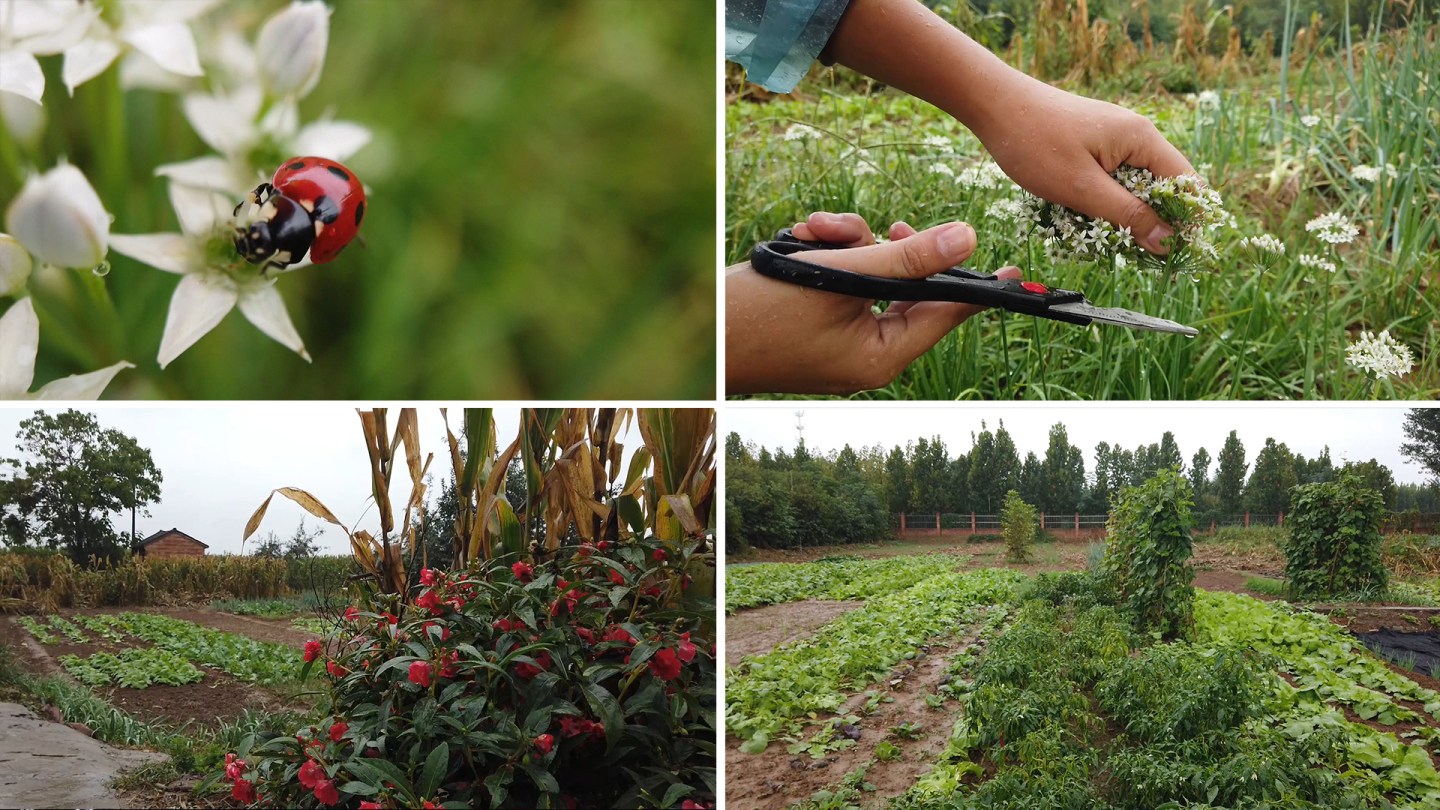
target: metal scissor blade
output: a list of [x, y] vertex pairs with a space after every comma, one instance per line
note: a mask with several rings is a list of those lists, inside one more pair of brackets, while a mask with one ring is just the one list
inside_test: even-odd
[[1149, 316], [1121, 308], [1105, 307], [1098, 307], [1086, 302], [1076, 302], [1053, 305], [1049, 309], [1067, 312], [1087, 317], [1095, 321], [1137, 329], [1184, 335], [1192, 338], [1198, 335], [1198, 330], [1169, 320]]

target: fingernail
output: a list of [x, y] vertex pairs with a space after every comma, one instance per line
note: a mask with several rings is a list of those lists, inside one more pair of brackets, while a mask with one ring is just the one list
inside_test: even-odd
[[1162, 252], [1166, 250], [1161, 241], [1174, 235], [1174, 230], [1169, 226], [1162, 223], [1154, 228], [1148, 235], [1142, 243], [1142, 246], [1154, 253]]
[[976, 238], [973, 229], [967, 223], [955, 223], [948, 227], [939, 234], [936, 245], [941, 255], [948, 259], [962, 259], [973, 250]]

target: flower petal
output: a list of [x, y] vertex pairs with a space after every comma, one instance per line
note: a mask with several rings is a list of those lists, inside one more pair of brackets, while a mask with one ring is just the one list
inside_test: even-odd
[[330, 9], [321, 0], [295, 1], [283, 10], [267, 19], [257, 36], [256, 45], [260, 74], [268, 89], [277, 97], [304, 98], [318, 82], [324, 64], [328, 43]]
[[372, 137], [371, 130], [357, 123], [346, 121], [322, 121], [309, 124], [301, 129], [294, 140], [292, 151], [299, 155], [310, 155], [342, 162], [352, 156], [369, 143]]
[[35, 358], [38, 351], [39, 323], [30, 298], [26, 297], [10, 307], [4, 316], [0, 316], [0, 400], [17, 399], [25, 396], [33, 380]]
[[31, 177], [6, 211], [7, 225], [10, 232], [40, 262], [69, 268], [93, 268], [102, 261], [108, 247], [110, 217], [93, 188], [80, 170], [72, 165], [63, 164], [42, 175]]
[[114, 234], [111, 238], [111, 246], [114, 251], [166, 272], [185, 274], [191, 272], [200, 266], [202, 259], [191, 240], [180, 234], [158, 233], [156, 234], [134, 235]]
[[28, 398], [34, 400], [96, 400], [117, 374], [124, 369], [136, 367], [132, 363], [122, 361], [103, 369], [85, 374], [73, 375], [55, 380], [43, 386]]
[[253, 121], [260, 105], [261, 98], [259, 88], [248, 88], [229, 96], [201, 94], [191, 94], [184, 97], [183, 106], [187, 119], [200, 138], [217, 151], [228, 156], [244, 151], [255, 142], [257, 135]]
[[62, 2], [8, 2], [0, 6], [0, 26], [7, 27], [13, 49], [42, 56], [61, 53], [85, 36], [93, 23], [104, 26], [99, 20], [100, 10], [95, 3]]
[[36, 103], [41, 103], [45, 84], [45, 79], [37, 58], [28, 52], [16, 50], [7, 50], [0, 53], [0, 91], [9, 92], [31, 100]]
[[184, 22], [202, 15], [221, 4], [225, 0], [122, 0], [125, 19], [143, 25], [164, 22]]
[[87, 38], [65, 50], [62, 77], [69, 93], [73, 97], [75, 87], [99, 75], [111, 64], [121, 51], [120, 45], [111, 39]]
[[131, 49], [120, 59], [119, 72], [121, 88], [125, 90], [138, 89], [146, 89], [177, 94], [193, 91], [198, 80], [193, 77], [184, 76], [168, 71], [147, 55], [137, 49]]
[[204, 189], [242, 196], [263, 180], [253, 177], [247, 178], [242, 176], [230, 162], [218, 156], [208, 156], [182, 162], [162, 165], [155, 169], [155, 175], [170, 178], [172, 182], [198, 189]]
[[173, 182], [169, 186], [169, 196], [183, 232], [190, 236], [204, 235], [208, 236], [218, 222], [231, 216], [235, 204], [227, 197], [211, 190], [199, 189]]
[[313, 362], [304, 347], [303, 342], [290, 319], [283, 300], [272, 282], [264, 286], [248, 289], [240, 296], [239, 307], [247, 319], [265, 334], [290, 349], [296, 352], [307, 362]]
[[221, 322], [237, 302], [238, 292], [224, 277], [195, 274], [188, 274], [183, 276], [172, 297], [158, 358], [162, 369]]
[[184, 22], [162, 22], [124, 31], [123, 38], [133, 46], [153, 59], [168, 71], [185, 76], [203, 76], [203, 71], [200, 65], [196, 44], [190, 28]]
[[33, 262], [29, 254], [17, 240], [5, 234], [0, 234], [0, 296], [14, 295], [24, 289], [31, 275]]
[[259, 126], [261, 131], [271, 136], [278, 141], [287, 141], [294, 138], [299, 127], [299, 116], [297, 104], [291, 99], [287, 99], [276, 102], [261, 120]]
[[44, 107], [28, 98], [12, 93], [0, 91], [0, 119], [15, 139], [33, 150], [38, 150], [38, 139], [43, 133], [47, 118]]

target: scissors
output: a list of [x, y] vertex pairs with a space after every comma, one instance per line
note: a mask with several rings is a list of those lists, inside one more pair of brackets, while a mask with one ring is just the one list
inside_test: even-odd
[[823, 291], [861, 298], [890, 301], [940, 301], [974, 304], [1083, 326], [1095, 322], [1137, 329], [1195, 337], [1199, 330], [1174, 322], [1121, 308], [1095, 306], [1080, 292], [1051, 288], [1037, 282], [998, 278], [992, 274], [982, 274], [960, 267], [951, 268], [926, 278], [911, 280], [876, 277], [809, 262], [796, 256], [805, 251], [850, 249], [846, 245], [797, 239], [787, 227], [778, 233], [775, 240], [759, 243], [752, 252], [751, 263], [756, 271], [770, 278]]

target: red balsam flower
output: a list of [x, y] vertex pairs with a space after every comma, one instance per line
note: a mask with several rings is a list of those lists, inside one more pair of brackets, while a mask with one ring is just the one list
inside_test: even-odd
[[431, 663], [424, 661], [416, 661], [411, 664], [408, 671], [408, 679], [413, 682], [424, 688], [429, 688], [433, 667]]
[[530, 582], [533, 574], [533, 567], [524, 562], [517, 562], [512, 565], [512, 571], [515, 577], [522, 582]]
[[655, 675], [663, 680], [670, 680], [678, 677], [681, 672], [681, 664], [673, 650], [666, 648], [658, 651], [648, 662], [648, 666]]
[[232, 791], [232, 798], [237, 801], [247, 805], [255, 803], [257, 798], [256, 792], [252, 783], [248, 780], [242, 778], [236, 779]]
[[331, 726], [329, 733], [330, 739], [336, 743], [340, 742], [343, 736], [348, 729], [348, 725], [343, 722], [337, 722]]
[[333, 806], [339, 802], [339, 795], [337, 789], [335, 788], [333, 780], [326, 779], [320, 781], [315, 785], [314, 794], [317, 800], [321, 803], [328, 806]]
[[304, 646], [304, 661], [308, 663], [313, 661], [322, 651], [322, 644], [318, 641], [312, 640], [306, 642]]
[[317, 761], [310, 759], [301, 768], [298, 775], [298, 779], [305, 788], [312, 789], [326, 776], [324, 770]]
[[535, 747], [540, 751], [542, 755], [547, 754], [551, 751], [554, 739], [552, 735], [548, 734], [542, 734], [535, 738], [534, 743]]
[[681, 641], [677, 644], [676, 651], [678, 656], [681, 661], [688, 663], [692, 661], [696, 653], [696, 646], [690, 642], [690, 634], [688, 630], [680, 636]]

